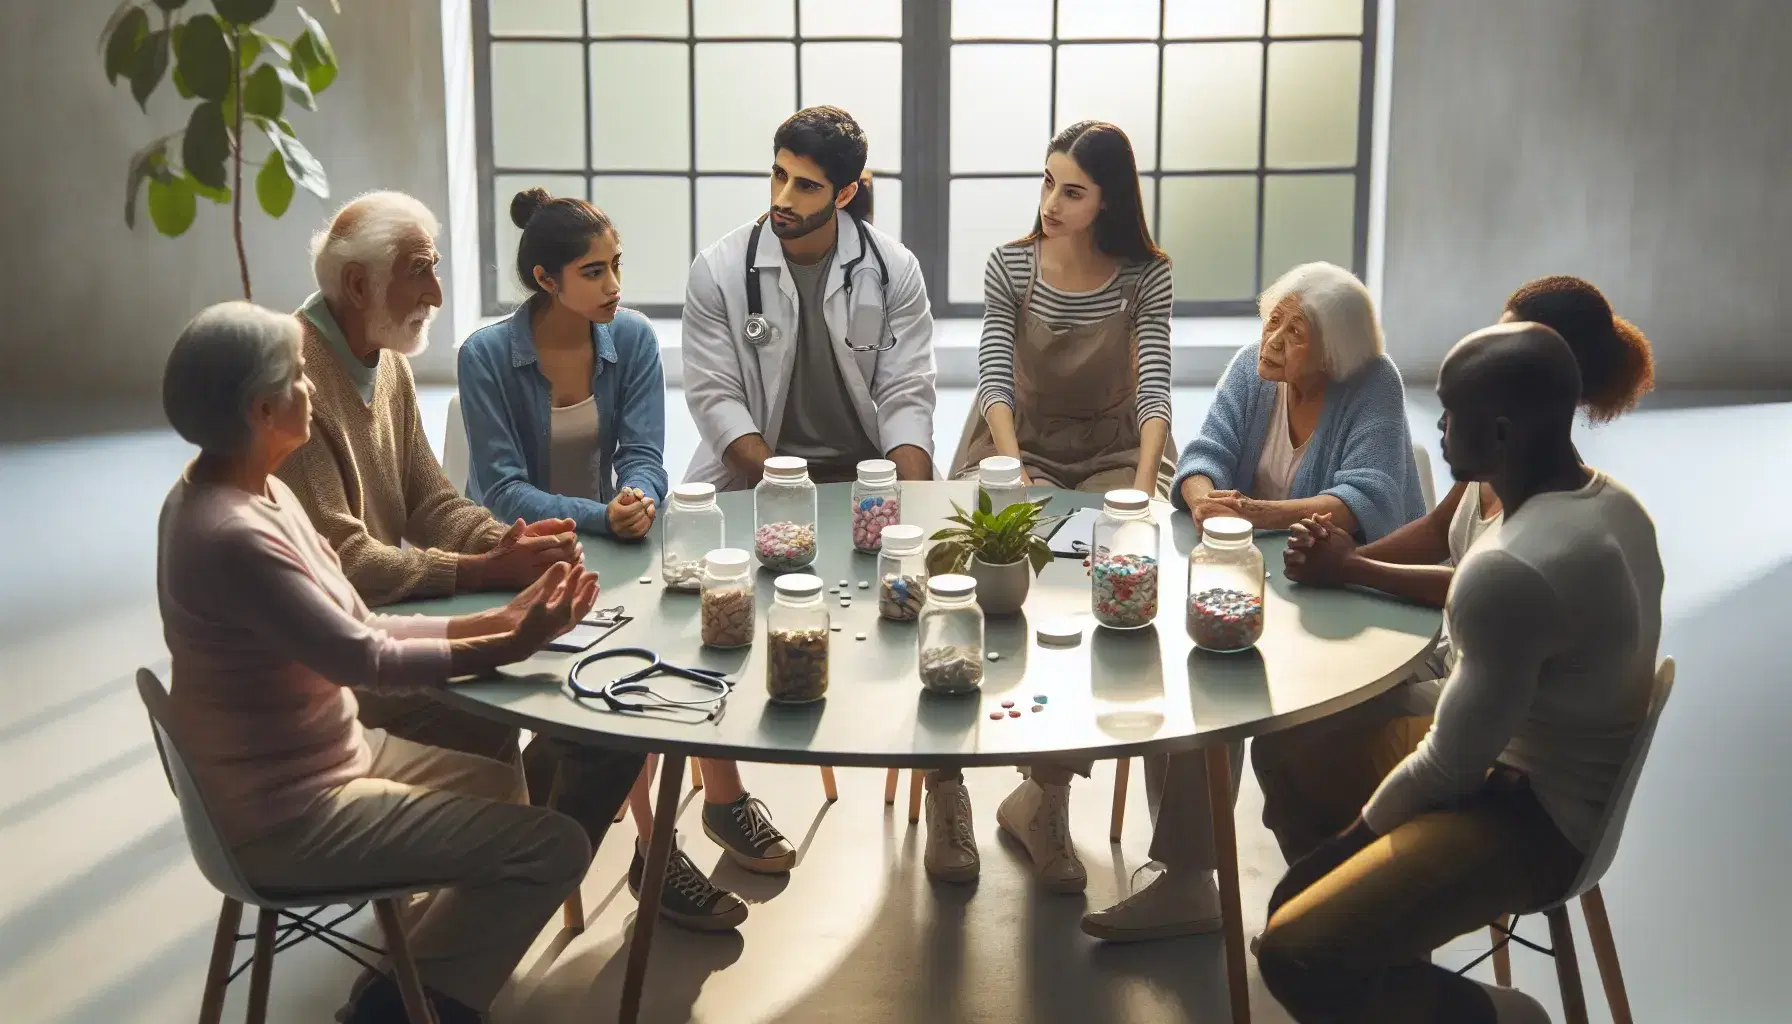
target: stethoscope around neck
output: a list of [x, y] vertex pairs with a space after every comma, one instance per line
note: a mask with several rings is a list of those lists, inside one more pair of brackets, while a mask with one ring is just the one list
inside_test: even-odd
[[[766, 218], [763, 214], [756, 222], [750, 234], [746, 250], [745, 278], [748, 313], [743, 326], [743, 337], [749, 345], [759, 347], [769, 343], [777, 333], [764, 314], [757, 251]], [[888, 338], [883, 343], [867, 346], [854, 345], [849, 337], [844, 344], [853, 352], [881, 352], [895, 348], [897, 341], [890, 328], [887, 304], [889, 276], [885, 259], [871, 237], [863, 221], [854, 217], [862, 249], [859, 255], [842, 265], [843, 285], [850, 311], [854, 273], [868, 252], [874, 257], [878, 266], [880, 291], [884, 301], [879, 303], [884, 325], [878, 336]]]

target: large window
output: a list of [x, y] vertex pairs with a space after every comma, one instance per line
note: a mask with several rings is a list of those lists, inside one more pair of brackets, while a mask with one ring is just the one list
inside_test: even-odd
[[915, 249], [939, 314], [974, 316], [981, 312], [983, 265], [992, 246], [1024, 234], [1032, 224], [1044, 147], [1053, 132], [1086, 117], [1113, 121], [1133, 139], [1153, 233], [1175, 260], [1177, 310], [1182, 316], [1248, 313], [1262, 284], [1295, 263], [1323, 258], [1361, 271], [1365, 252], [1375, 0], [869, 0], [483, 0], [474, 4], [485, 308], [501, 313], [523, 296], [512, 269], [517, 235], [507, 212], [511, 195], [532, 184], [594, 200], [620, 225], [628, 258], [624, 301], [653, 315], [677, 316], [693, 253], [765, 210], [771, 137], [779, 121], [800, 106], [833, 102], [851, 111], [870, 135], [878, 223]]

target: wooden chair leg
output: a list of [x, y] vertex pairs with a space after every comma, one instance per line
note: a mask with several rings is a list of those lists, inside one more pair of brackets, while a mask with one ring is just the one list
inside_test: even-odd
[[890, 767], [887, 771], [884, 801], [887, 806], [893, 805], [899, 787], [900, 769]]
[[1511, 915], [1502, 915], [1495, 927], [1490, 927], [1489, 931], [1492, 944], [1492, 963], [1496, 984], [1503, 987], [1511, 987], [1511, 970], [1509, 941], [1503, 930], [1511, 927]]
[[913, 825], [919, 821], [922, 805], [923, 779], [926, 772], [914, 768], [910, 773], [910, 786], [908, 822]]
[[1565, 905], [1547, 912], [1565, 1020], [1568, 1024], [1589, 1024], [1588, 1013], [1577, 956], [1574, 947], [1571, 922]]
[[265, 1024], [266, 1020], [274, 952], [275, 927], [280, 913], [276, 910], [264, 907], [258, 909], [253, 959], [251, 964], [249, 1002], [246, 1018], [247, 1024]]
[[243, 910], [243, 903], [226, 896], [222, 902], [199, 1017], [199, 1024], [219, 1024], [237, 942], [236, 936]]
[[1130, 771], [1131, 758], [1121, 758], [1116, 761], [1115, 770], [1115, 782], [1111, 814], [1110, 841], [1115, 844], [1121, 841]]
[[563, 926], [575, 935], [580, 934], [585, 930], [585, 912], [582, 899], [582, 892], [578, 889], [574, 889], [563, 904]]
[[400, 917], [396, 901], [391, 898], [374, 901], [375, 913], [387, 943], [388, 953], [400, 990], [407, 1016], [412, 1024], [435, 1024], [435, 1018], [408, 944], [408, 937]]
[[692, 787], [693, 791], [699, 791], [704, 788], [704, 784], [699, 761], [697, 758], [690, 758], [690, 768]]
[[1634, 1024], [1608, 917], [1601, 890], [1596, 885], [1581, 896], [1581, 903], [1603, 989], [1615, 1024]]
[[838, 797], [835, 775], [832, 766], [821, 766], [820, 771], [826, 801], [830, 803], [837, 801]]

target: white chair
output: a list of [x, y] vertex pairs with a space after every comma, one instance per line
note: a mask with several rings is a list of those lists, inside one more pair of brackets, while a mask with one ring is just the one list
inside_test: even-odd
[[1419, 442], [1414, 442], [1412, 446], [1413, 458], [1417, 472], [1426, 511], [1428, 512], [1435, 508], [1437, 501], [1430, 457], [1428, 451]]
[[[1588, 1015], [1566, 904], [1579, 897], [1601, 981], [1615, 1024], [1631, 1024], [1633, 1020], [1604, 901], [1598, 884], [1614, 858], [1636, 784], [1675, 680], [1675, 663], [1671, 657], [1662, 659], [1656, 674], [1648, 713], [1637, 735], [1580, 873], [1563, 900], [1540, 910], [1548, 920], [1565, 1017], [1569, 1024], [1587, 1024]], [[1510, 919], [1504, 919], [1490, 929], [1496, 947], [1493, 956], [1495, 978], [1499, 985], [1511, 985], [1509, 951], [1503, 944]]]
[[444, 438], [444, 453], [442, 464], [444, 474], [460, 493], [466, 495], [469, 476], [469, 446], [458, 392], [450, 396], [447, 408]]
[[[191, 851], [202, 874], [223, 896], [199, 1018], [200, 1024], [216, 1024], [220, 1020], [238, 939], [237, 930], [245, 904], [258, 908], [247, 1017], [250, 1024], [262, 1024], [266, 1018], [277, 923], [283, 910], [372, 902], [387, 943], [408, 1016], [412, 1024], [436, 1024], [410, 952], [397, 901], [434, 888], [434, 883], [374, 889], [305, 892], [298, 894], [274, 895], [256, 890], [243, 875], [231, 851], [218, 832], [203, 794], [188, 770], [178, 742], [166, 726], [168, 693], [152, 671], [140, 669], [137, 674], [138, 690], [146, 708], [167, 778], [178, 800]], [[315, 925], [301, 930], [314, 935]]]

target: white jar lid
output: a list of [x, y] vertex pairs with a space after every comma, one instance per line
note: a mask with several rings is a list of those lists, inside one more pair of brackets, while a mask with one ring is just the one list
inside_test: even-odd
[[860, 461], [857, 465], [857, 475], [860, 482], [870, 485], [884, 485], [896, 483], [897, 469], [893, 461], [882, 459]]
[[1117, 489], [1105, 492], [1104, 503], [1108, 509], [1126, 512], [1139, 511], [1149, 508], [1150, 496], [1142, 491], [1134, 489]]
[[807, 459], [791, 456], [774, 456], [766, 459], [764, 465], [765, 476], [788, 479], [806, 476], [808, 471]]
[[885, 527], [881, 533], [881, 543], [884, 550], [891, 553], [906, 553], [918, 550], [923, 546], [924, 531], [919, 525], [899, 524]]
[[689, 482], [677, 485], [673, 490], [673, 494], [676, 499], [691, 504], [704, 504], [714, 500], [717, 491], [713, 484], [705, 482]]
[[960, 574], [942, 574], [937, 576], [930, 577], [927, 584], [930, 594], [940, 597], [956, 599], [972, 596], [976, 590], [976, 581], [972, 576]]
[[1205, 520], [1202, 524], [1203, 536], [1222, 542], [1243, 542], [1251, 540], [1254, 535], [1254, 526], [1247, 520], [1235, 517], [1216, 517]]
[[1019, 483], [1021, 473], [1021, 463], [1019, 459], [1006, 456], [992, 456], [979, 461], [979, 479], [981, 483], [998, 485]]
[[706, 566], [711, 569], [745, 569], [749, 563], [750, 555], [746, 550], [735, 548], [720, 548], [709, 551], [704, 558]]
[[775, 590], [781, 595], [796, 598], [814, 597], [821, 593], [824, 583], [819, 577], [808, 574], [787, 574], [776, 577], [774, 581]]
[[1042, 645], [1057, 646], [1074, 646], [1080, 643], [1084, 629], [1083, 622], [1074, 618], [1042, 621], [1036, 628], [1036, 638]]

